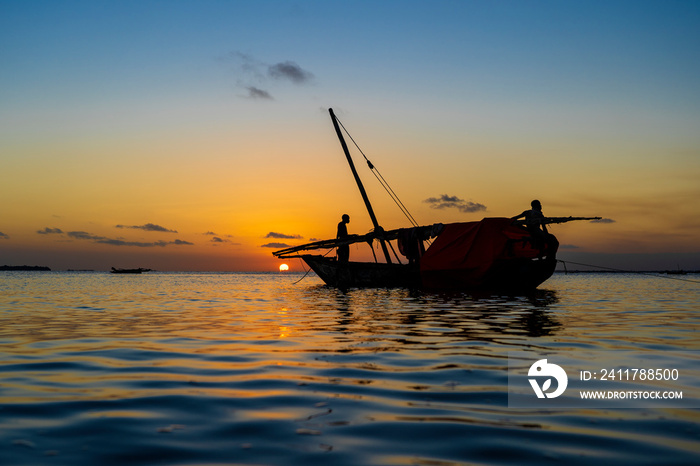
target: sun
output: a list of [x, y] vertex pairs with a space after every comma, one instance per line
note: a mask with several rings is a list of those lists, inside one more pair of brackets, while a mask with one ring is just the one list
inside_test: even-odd
[[279, 271], [282, 272], [287, 271], [289, 270], [289, 266], [286, 264], [284, 263], [279, 266]]

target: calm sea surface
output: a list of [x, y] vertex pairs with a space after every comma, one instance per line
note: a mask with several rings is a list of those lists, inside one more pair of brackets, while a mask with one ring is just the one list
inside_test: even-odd
[[152, 273], [132, 276], [101, 273], [45, 272], [0, 272], [0, 465], [99, 465], [316, 464], [320, 465], [409, 464], [700, 464], [700, 409], [639, 408], [635, 409], [517, 409], [508, 407], [508, 352], [630, 351], [652, 356], [661, 352], [700, 351], [700, 283], [624, 274], [557, 274], [531, 296], [481, 296], [419, 292], [402, 289], [352, 290], [346, 293], [323, 286], [318, 278], [291, 274]]

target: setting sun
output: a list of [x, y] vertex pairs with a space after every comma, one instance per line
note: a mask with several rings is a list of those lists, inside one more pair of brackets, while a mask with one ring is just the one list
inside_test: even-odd
[[282, 272], [290, 270], [288, 265], [283, 263], [279, 267], [279, 271]]

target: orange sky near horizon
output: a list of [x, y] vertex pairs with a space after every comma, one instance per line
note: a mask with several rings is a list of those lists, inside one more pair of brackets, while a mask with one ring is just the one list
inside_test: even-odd
[[[464, 2], [355, 2], [355, 6], [308, 2], [291, 8], [284, 2], [265, 2], [275, 13], [256, 2], [180, 2], [160, 17], [154, 2], [126, 2], [105, 7], [77, 1], [69, 7], [0, 5], [0, 65], [6, 72], [0, 76], [0, 194], [4, 200], [0, 222], [0, 265], [45, 265], [57, 270], [144, 267], [167, 271], [277, 271], [281, 262], [272, 256], [273, 243], [292, 245], [333, 237], [342, 213], [351, 215], [350, 233], [365, 234], [372, 226], [326, 111], [330, 106], [420, 224], [460, 222], [520, 214], [537, 197], [549, 216], [602, 216], [603, 223], [578, 222], [551, 227], [562, 245], [560, 256], [584, 260], [587, 254], [609, 267], [700, 269], [700, 59], [699, 7], [690, 3], [664, 7], [641, 1], [632, 12], [625, 3], [596, 2], [586, 7], [545, 2], [532, 8]], [[380, 223], [387, 229], [409, 226], [353, 148], [353, 154]], [[456, 200], [439, 208], [426, 200], [444, 195]], [[350, 250], [354, 257], [371, 257], [365, 244]], [[367, 31], [362, 37], [348, 38], [351, 30]], [[298, 261], [287, 261], [293, 271], [303, 270]]]

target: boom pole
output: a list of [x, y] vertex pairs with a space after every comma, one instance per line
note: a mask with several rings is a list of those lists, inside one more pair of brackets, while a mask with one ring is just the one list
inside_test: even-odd
[[[358, 174], [344, 138], [335, 115], [332, 108], [329, 108], [329, 112], [335, 129], [348, 162], [363, 199], [375, 229], [375, 231], [380, 232], [383, 230], [379, 224], [375, 215], [371, 204], [361, 180]], [[383, 238], [379, 238], [380, 243], [387, 262], [388, 263], [392, 263], [390, 255], [385, 242]]]
[[542, 223], [547, 224], [554, 224], [565, 223], [570, 221], [589, 220], [601, 220], [601, 217], [575, 217], [569, 216], [571, 217], [546, 217]]

